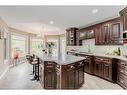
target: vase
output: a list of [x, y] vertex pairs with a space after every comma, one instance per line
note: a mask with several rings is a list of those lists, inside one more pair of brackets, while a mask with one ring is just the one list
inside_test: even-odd
[[52, 50], [51, 46], [48, 50], [48, 53], [51, 54], [52, 54]]

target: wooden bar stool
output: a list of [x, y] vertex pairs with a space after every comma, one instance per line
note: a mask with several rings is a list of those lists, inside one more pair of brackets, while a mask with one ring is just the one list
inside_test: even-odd
[[34, 67], [34, 78], [31, 80], [35, 80], [39, 81], [39, 58], [34, 58], [32, 64]]

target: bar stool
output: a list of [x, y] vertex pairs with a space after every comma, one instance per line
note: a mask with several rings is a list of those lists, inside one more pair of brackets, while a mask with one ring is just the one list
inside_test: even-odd
[[35, 80], [39, 81], [39, 58], [34, 58], [32, 63], [34, 71], [34, 78], [31, 80]]
[[34, 58], [34, 57], [30, 55], [26, 55], [26, 58], [29, 64], [33, 65], [33, 67], [32, 74], [29, 75], [33, 75], [35, 71], [34, 66], [32, 63]]

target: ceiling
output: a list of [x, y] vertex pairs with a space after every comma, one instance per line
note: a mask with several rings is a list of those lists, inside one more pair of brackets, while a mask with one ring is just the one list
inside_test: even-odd
[[[42, 32], [46, 34], [59, 34], [64, 33], [66, 28], [71, 27], [84, 27], [94, 23], [115, 17], [119, 16], [119, 11], [125, 7], [126, 6], [0, 6], [0, 15], [6, 22], [9, 26], [25, 31], [33, 33], [38, 33]], [[54, 24], [50, 24], [50, 20], [54, 22]]]

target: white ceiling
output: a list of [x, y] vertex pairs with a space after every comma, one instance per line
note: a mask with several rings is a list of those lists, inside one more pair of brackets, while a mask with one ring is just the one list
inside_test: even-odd
[[[71, 27], [83, 27], [96, 22], [111, 18], [119, 16], [119, 11], [125, 7], [126, 6], [0, 6], [0, 15], [6, 22], [9, 26], [26, 31], [34, 33], [39, 33], [43, 31], [44, 32], [45, 30], [45, 34], [57, 34], [64, 33], [66, 28]], [[95, 14], [92, 13], [93, 8], [94, 9], [98, 9], [98, 12]], [[54, 24], [52, 25], [48, 22], [53, 21], [54, 21]]]

